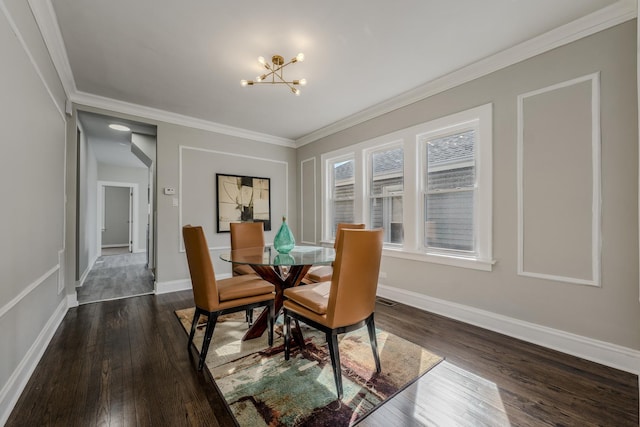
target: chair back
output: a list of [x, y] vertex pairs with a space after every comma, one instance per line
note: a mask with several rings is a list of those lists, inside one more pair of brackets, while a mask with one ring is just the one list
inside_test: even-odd
[[360, 223], [354, 224], [356, 223], [338, 223], [337, 225], [335, 238], [334, 241], [334, 249], [337, 249], [341, 234], [341, 230], [346, 229], [365, 229], [365, 224]]
[[230, 228], [231, 250], [255, 247], [261, 247], [265, 246], [264, 233], [264, 224], [261, 222], [245, 222], [241, 223], [230, 223]]
[[334, 328], [354, 324], [365, 319], [374, 311], [383, 242], [383, 230], [342, 229], [336, 253], [327, 310], [327, 316], [328, 326]]
[[213, 267], [210, 256], [208, 245], [202, 227], [198, 226], [185, 225], [183, 228], [183, 236], [187, 258], [191, 279], [195, 305], [200, 308], [207, 311], [215, 311], [219, 304], [219, 296]]

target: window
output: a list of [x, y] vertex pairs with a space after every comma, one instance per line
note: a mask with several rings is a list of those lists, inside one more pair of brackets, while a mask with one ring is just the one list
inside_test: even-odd
[[395, 147], [371, 152], [369, 158], [369, 192], [369, 223], [371, 228], [383, 228], [385, 232], [384, 243], [401, 244], [403, 240], [403, 211], [404, 151], [402, 147]]
[[349, 223], [353, 223], [355, 218], [354, 213], [355, 186], [354, 171], [355, 162], [353, 158], [341, 159], [330, 162], [330, 195], [329, 197], [330, 209], [331, 237], [335, 237], [335, 232], [338, 223], [344, 222]]
[[491, 255], [491, 137], [491, 109], [488, 105], [439, 120], [441, 125], [417, 135], [420, 155], [422, 219], [421, 245], [426, 254], [443, 255], [489, 262]]
[[475, 254], [474, 223], [475, 165], [474, 148], [476, 141], [474, 129], [424, 141], [426, 149], [422, 151], [427, 153], [425, 161], [426, 171], [423, 175], [426, 179], [425, 187], [426, 191], [423, 197], [425, 208], [424, 246], [429, 248], [460, 251]]
[[485, 105], [446, 116], [351, 145], [329, 153], [322, 154], [323, 172], [323, 239], [326, 243], [335, 237], [335, 230], [337, 222], [365, 222], [368, 228], [384, 228], [384, 256], [490, 271], [493, 263], [492, 254], [492, 104]]

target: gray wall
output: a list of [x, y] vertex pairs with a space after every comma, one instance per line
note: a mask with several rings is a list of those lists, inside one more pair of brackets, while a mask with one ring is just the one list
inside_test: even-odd
[[[381, 269], [388, 277], [380, 281], [386, 286], [524, 321], [634, 349], [640, 349], [640, 312], [638, 286], [638, 150], [636, 79], [636, 21], [633, 20], [472, 81], [299, 148], [297, 155], [305, 183], [313, 180], [311, 158], [316, 162], [316, 212], [320, 218], [321, 201], [320, 186], [321, 154], [450, 114], [488, 103], [493, 103], [493, 257], [497, 261], [491, 273], [384, 256]], [[517, 139], [517, 100], [519, 95], [600, 71], [602, 209], [601, 226], [602, 248], [601, 287], [517, 275], [518, 232]], [[550, 212], [566, 222], [565, 211], [548, 202], [527, 205], [525, 215], [534, 218]], [[530, 266], [537, 266], [535, 254], [544, 254], [545, 249], [553, 249], [553, 242], [533, 242], [528, 247]], [[590, 164], [581, 158], [566, 164], [566, 175], [592, 173], [577, 169]], [[529, 136], [545, 130], [546, 121], [527, 120]], [[591, 210], [571, 209], [582, 226], [591, 220]], [[306, 212], [302, 221], [307, 236], [313, 235]], [[572, 111], [556, 111], [552, 113], [571, 121]], [[579, 250], [585, 238], [570, 242], [569, 247]], [[576, 274], [586, 275], [584, 265], [577, 263]], [[569, 137], [570, 144], [582, 144], [585, 140]], [[528, 184], [535, 183], [535, 175], [528, 174]], [[313, 206], [314, 200], [303, 200], [303, 206]], [[314, 233], [320, 238], [320, 220]], [[548, 147], [547, 156], [553, 156], [553, 147]], [[534, 221], [527, 226], [541, 226]], [[591, 206], [582, 202], [577, 207]], [[542, 265], [550, 261], [541, 259]]]
[[[156, 203], [156, 187], [155, 183], [156, 179], [156, 151], [157, 142], [155, 136], [132, 133], [131, 137], [132, 141], [132, 152], [138, 156], [148, 168], [148, 196], [147, 203], [150, 207], [144, 210], [143, 214], [147, 216], [148, 230], [149, 231], [148, 240], [146, 243], [148, 266], [151, 269], [155, 269], [156, 262], [155, 247], [155, 241], [157, 233], [155, 225], [155, 220], [157, 208]], [[145, 239], [147, 238], [145, 233]]]
[[[287, 215], [289, 224], [296, 224], [296, 186], [295, 149], [250, 141], [244, 139], [166, 123], [159, 123], [157, 141], [157, 225], [158, 229], [157, 250], [157, 282], [162, 283], [188, 280], [189, 276], [182, 241], [181, 226], [189, 223], [203, 226], [212, 252], [212, 258], [217, 275], [232, 273], [229, 264], [219, 260], [219, 252], [230, 247], [229, 233], [216, 233], [215, 174], [220, 173], [265, 177], [271, 178], [271, 210], [272, 230], [265, 233], [265, 240], [271, 243], [280, 225], [282, 215]], [[176, 194], [172, 196], [162, 194], [165, 187], [176, 188]], [[175, 198], [179, 206], [172, 205]]]
[[[0, 8], [0, 75], [0, 121], [2, 153], [0, 160], [1, 195], [3, 208], [0, 212], [0, 333], [0, 416], [0, 424], [4, 423], [11, 409], [11, 399], [16, 398], [29, 375], [32, 364], [37, 361], [66, 311], [66, 303], [63, 284], [64, 264], [64, 226], [65, 176], [64, 172], [65, 135], [64, 98], [62, 89], [26, 1], [4, 1], [10, 17]], [[30, 54], [39, 70], [39, 74], [15, 31], [21, 35]]]

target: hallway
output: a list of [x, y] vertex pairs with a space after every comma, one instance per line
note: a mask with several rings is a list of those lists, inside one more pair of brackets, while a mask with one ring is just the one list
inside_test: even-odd
[[146, 253], [131, 253], [112, 255], [103, 255], [98, 258], [81, 287], [76, 287], [78, 303], [83, 304], [101, 301], [111, 300], [154, 293], [154, 282], [152, 274], [146, 267]]

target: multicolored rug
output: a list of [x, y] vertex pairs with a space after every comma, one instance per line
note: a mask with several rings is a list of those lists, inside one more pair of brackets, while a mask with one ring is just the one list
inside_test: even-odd
[[[219, 317], [206, 360], [206, 365], [240, 426], [352, 426], [444, 359], [421, 347], [392, 334], [378, 329], [377, 336], [382, 372], [377, 375], [366, 328], [339, 336], [339, 343], [344, 393], [343, 400], [337, 400], [332, 368], [324, 334], [300, 324], [306, 345], [302, 351], [294, 344], [289, 362], [284, 360], [283, 330], [281, 324], [276, 325], [273, 347], [268, 348], [266, 332], [261, 338], [242, 342], [241, 338], [248, 328], [242, 312]], [[176, 314], [188, 335], [194, 308], [176, 311]], [[196, 349], [201, 348], [205, 325], [201, 323], [194, 338]]]

